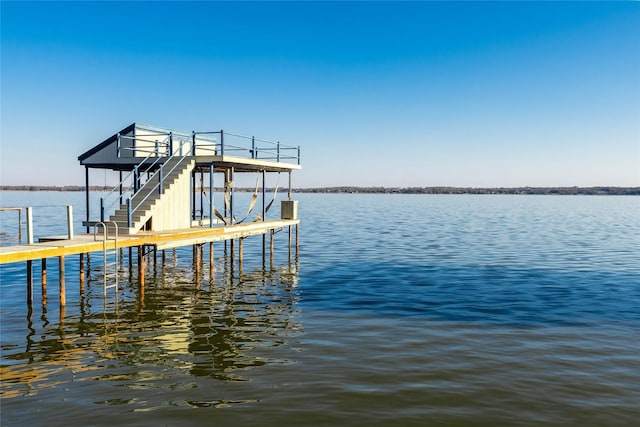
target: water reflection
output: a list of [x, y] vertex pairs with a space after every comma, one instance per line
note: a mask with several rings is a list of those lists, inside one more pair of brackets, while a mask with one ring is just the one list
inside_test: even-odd
[[[270, 357], [262, 350], [284, 345], [302, 329], [296, 315], [298, 311], [297, 264], [289, 264], [274, 270], [254, 269], [243, 274], [232, 270], [226, 260], [216, 265], [217, 271], [209, 278], [209, 271], [200, 270], [200, 280], [195, 280], [193, 266], [168, 256], [165, 262], [148, 266], [144, 293], [139, 292], [138, 283], [124, 281], [117, 296], [110, 292], [106, 300], [102, 296], [101, 270], [93, 265], [81, 300], [60, 311], [60, 322], [52, 322], [44, 304], [40, 316], [34, 315], [32, 307], [27, 311], [25, 344], [6, 342], [3, 336], [1, 374], [3, 399], [32, 393], [70, 381], [68, 377], [120, 382], [128, 388], [145, 387], [150, 380], [161, 380], [175, 375], [176, 370], [192, 377], [205, 377], [224, 382], [250, 380], [252, 370], [268, 364], [289, 363], [282, 357]], [[230, 404], [221, 401], [204, 403], [214, 406]], [[121, 280], [127, 280], [130, 271], [122, 270]]]

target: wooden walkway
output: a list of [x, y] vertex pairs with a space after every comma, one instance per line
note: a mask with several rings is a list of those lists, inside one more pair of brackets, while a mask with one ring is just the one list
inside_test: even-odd
[[[117, 248], [122, 248], [146, 246], [155, 246], [158, 250], [191, 245], [242, 238], [257, 235], [265, 234], [272, 230], [298, 225], [300, 220], [272, 220], [268, 221], [217, 227], [199, 227], [177, 230], [158, 232], [140, 232], [134, 235], [118, 235]], [[38, 242], [30, 245], [19, 245], [4, 247], [0, 247], [0, 264], [25, 261], [103, 251], [104, 245], [100, 232], [95, 238], [93, 234], [76, 235], [71, 241], [63, 236], [41, 237]], [[116, 243], [112, 240], [107, 240], [107, 249], [114, 249]]]
[[[273, 264], [273, 235], [277, 231], [288, 227], [289, 253], [291, 257], [291, 245], [292, 229], [295, 229], [295, 252], [297, 258], [298, 248], [298, 231], [299, 219], [291, 220], [281, 219], [225, 226], [209, 227], [200, 227], [158, 232], [140, 232], [134, 235], [118, 236], [117, 243], [110, 235], [105, 242], [103, 234], [89, 234], [74, 236], [71, 240], [63, 236], [40, 237], [38, 243], [4, 247], [0, 247], [0, 264], [26, 262], [27, 274], [27, 304], [31, 306], [33, 299], [33, 260], [42, 260], [42, 288], [43, 304], [46, 303], [47, 269], [46, 270], [47, 259], [57, 257], [59, 268], [59, 292], [60, 306], [64, 307], [66, 303], [65, 276], [65, 255], [79, 255], [80, 271], [79, 278], [81, 293], [84, 289], [85, 273], [85, 255], [95, 252], [104, 254], [108, 251], [125, 248], [137, 248], [137, 261], [139, 293], [144, 295], [145, 249], [151, 248], [155, 251], [185, 246], [194, 246], [194, 263], [196, 270], [196, 281], [199, 276], [200, 261], [204, 244], [209, 242], [209, 262], [213, 272], [213, 241], [231, 241], [231, 257], [234, 258], [234, 240], [238, 239], [238, 262], [240, 272], [242, 268], [242, 245], [243, 239], [250, 236], [270, 234], [270, 259]], [[129, 251], [129, 259], [131, 263], [132, 255]], [[265, 242], [263, 236], [263, 252]]]

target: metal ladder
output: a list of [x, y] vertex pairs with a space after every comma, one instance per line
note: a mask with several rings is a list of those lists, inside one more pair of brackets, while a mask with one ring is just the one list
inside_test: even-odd
[[[94, 230], [94, 241], [98, 241], [97, 236], [98, 228], [102, 226], [103, 258], [103, 287], [104, 297], [107, 297], [107, 289], [111, 288], [115, 288], [117, 294], [118, 288], [118, 270], [119, 264], [118, 241], [118, 224], [114, 221], [99, 221], [95, 223]], [[113, 238], [109, 238], [109, 228], [107, 224], [112, 224], [115, 228]], [[108, 241], [113, 241], [114, 245], [112, 249], [109, 249], [108, 245]], [[108, 284], [108, 279], [113, 278], [113, 284]], [[109, 256], [113, 256], [113, 262], [108, 262]]]

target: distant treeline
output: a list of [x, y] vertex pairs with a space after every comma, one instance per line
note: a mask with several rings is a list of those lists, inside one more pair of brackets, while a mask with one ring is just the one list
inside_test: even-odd
[[[640, 195], [640, 187], [612, 187], [608, 186], [590, 187], [509, 187], [487, 188], [459, 187], [371, 187], [341, 186], [339, 187], [304, 188], [291, 189], [296, 193], [345, 193], [350, 194], [359, 193], [382, 194], [509, 194], [532, 195]], [[0, 191], [85, 191], [85, 186], [0, 186]], [[114, 187], [90, 186], [90, 191], [110, 191]], [[235, 191], [254, 192], [253, 188], [239, 188]], [[268, 188], [267, 191], [274, 192], [274, 188]], [[216, 187], [217, 192], [223, 190]]]
[[[40, 186], [28, 185], [8, 186], [4, 185], [0, 187], [0, 191], [66, 191], [64, 192], [73, 191], [85, 191], [85, 186]], [[90, 191], [109, 191], [113, 189], [113, 186], [108, 187], [102, 186], [90, 186]]]
[[640, 187], [610, 187], [606, 186], [598, 187], [522, 187], [504, 188], [506, 187], [492, 188], [452, 187], [360, 187], [347, 186], [343, 187], [336, 187], [297, 189], [294, 192], [305, 193], [367, 193], [392, 194], [396, 193], [401, 194], [511, 194], [534, 195], [640, 195]]

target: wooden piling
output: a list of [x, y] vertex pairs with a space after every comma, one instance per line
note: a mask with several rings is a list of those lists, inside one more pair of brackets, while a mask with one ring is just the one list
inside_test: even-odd
[[275, 230], [271, 230], [270, 237], [270, 267], [273, 268], [274, 248], [274, 238]]
[[210, 280], [212, 281], [214, 277], [214, 270], [215, 272], [214, 263], [214, 247], [213, 242], [209, 242], [209, 264], [210, 268], [209, 270], [210, 276]]
[[298, 259], [299, 249], [299, 224], [296, 224], [295, 227], [295, 236], [296, 234], [295, 243], [295, 251], [296, 259]]
[[79, 274], [80, 292], [80, 296], [84, 295], [85, 275], [84, 257], [85, 253], [80, 253], [79, 256]]
[[238, 253], [238, 261], [239, 265], [238, 266], [240, 275], [241, 273], [242, 275], [243, 263], [243, 238], [239, 238]]
[[47, 296], [47, 271], [46, 258], [42, 258], [41, 263], [42, 263], [41, 274], [41, 292], [43, 304], [46, 304]]
[[59, 292], [60, 306], [62, 307], [66, 305], [66, 301], [65, 280], [65, 269], [64, 256], [59, 256]]
[[194, 260], [196, 275], [199, 276], [200, 268], [200, 250], [199, 245], [194, 245]]
[[291, 263], [292, 247], [292, 227], [290, 226], [288, 226], [288, 262]]
[[144, 250], [144, 246], [138, 246], [138, 281], [141, 289], [142, 291], [144, 287], [145, 275], [145, 271], [146, 267], [145, 265]]
[[27, 260], [26, 269], [28, 270], [26, 271], [27, 277], [27, 302], [29, 306], [31, 306], [33, 302], [33, 264], [32, 260]]

